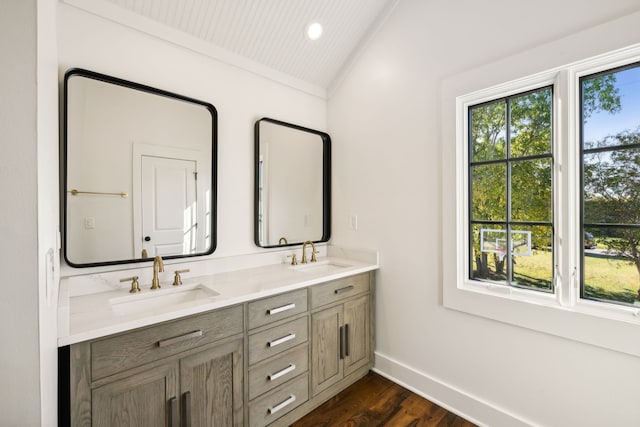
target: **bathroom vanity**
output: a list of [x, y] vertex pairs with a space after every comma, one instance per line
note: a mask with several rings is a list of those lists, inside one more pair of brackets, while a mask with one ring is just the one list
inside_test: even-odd
[[142, 279], [140, 294], [129, 294], [127, 288], [84, 294], [73, 289], [82, 283], [82, 278], [64, 281], [60, 304], [62, 324], [59, 342], [63, 373], [68, 369], [69, 421], [72, 426], [109, 426], [126, 425], [149, 426], [248, 426], [289, 425], [367, 373], [373, 362], [373, 319], [375, 271], [378, 267], [377, 253], [359, 259], [330, 256], [318, 258], [318, 262], [295, 266], [285, 263], [224, 272], [185, 279], [183, 285], [174, 287], [167, 281], [159, 291], [150, 291]]
[[[212, 104], [108, 75], [81, 69], [70, 69], [64, 77], [63, 176], [63, 254], [70, 268], [94, 268], [93, 273], [81, 274], [76, 270], [61, 280], [59, 298], [60, 424], [76, 426], [248, 426], [289, 425], [367, 373], [373, 362], [374, 272], [378, 267], [377, 252], [348, 250], [323, 245], [317, 253], [315, 245], [330, 239], [331, 139], [327, 133], [266, 117], [255, 123], [254, 244], [270, 251], [242, 256], [193, 260], [214, 252], [217, 244], [217, 111]], [[302, 265], [293, 265], [295, 250], [302, 244]], [[304, 264], [306, 245], [311, 245], [311, 262]], [[117, 272], [114, 265], [126, 266]]]

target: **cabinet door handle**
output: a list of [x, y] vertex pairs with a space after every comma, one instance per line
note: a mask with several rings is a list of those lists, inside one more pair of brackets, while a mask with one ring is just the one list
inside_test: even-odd
[[276, 308], [268, 309], [267, 312], [268, 315], [273, 315], [289, 310], [293, 309], [297, 306], [296, 305], [295, 303], [291, 303]]
[[291, 333], [281, 338], [276, 339], [272, 341], [267, 342], [267, 346], [270, 347], [274, 347], [292, 340], [296, 338], [296, 337], [295, 333]]
[[273, 381], [295, 370], [296, 369], [296, 365], [294, 364], [290, 364], [289, 366], [273, 374], [269, 374], [267, 377], [269, 381]]
[[296, 401], [296, 396], [294, 395], [290, 395], [286, 400], [272, 407], [268, 408], [268, 413], [270, 414], [274, 414], [281, 410], [292, 403]]
[[179, 425], [179, 419], [178, 408], [177, 406], [178, 402], [176, 397], [172, 397], [169, 401], [169, 426], [172, 427], [178, 427]]
[[334, 294], [338, 294], [350, 291], [354, 289], [354, 286], [352, 285], [350, 285], [348, 286], [334, 290]]
[[202, 330], [196, 330], [186, 334], [171, 338], [161, 340], [157, 342], [158, 347], [163, 347], [171, 345], [187, 340], [199, 337], [201, 337], [203, 334]]
[[184, 403], [183, 401], [183, 411], [184, 413], [183, 417], [184, 423], [183, 427], [191, 427], [191, 395], [190, 391], [188, 391], [183, 394]]
[[344, 359], [344, 328], [345, 327], [341, 326], [339, 328], [339, 355], [340, 359]]
[[349, 324], [345, 324], [344, 326], [345, 344], [345, 357], [348, 357], [350, 352], [349, 348], [350, 346], [349, 328]]

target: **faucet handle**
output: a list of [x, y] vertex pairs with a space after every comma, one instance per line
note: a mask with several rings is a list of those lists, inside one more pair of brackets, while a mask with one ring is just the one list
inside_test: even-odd
[[135, 293], [140, 292], [139, 284], [138, 280], [140, 276], [131, 276], [133, 277], [124, 278], [120, 279], [120, 282], [132, 281], [131, 286], [130, 293]]
[[173, 284], [173, 286], [177, 286], [182, 284], [181, 275], [181, 273], [186, 273], [191, 271], [188, 269], [184, 269], [182, 270], [177, 270], [173, 273], [175, 273]]
[[315, 248], [312, 250], [310, 262], [315, 262], [317, 261], [316, 254], [320, 253], [318, 252], [320, 251], [315, 250]]
[[297, 265], [298, 263], [295, 252], [292, 254], [288, 255], [287, 258], [292, 258], [291, 265]]

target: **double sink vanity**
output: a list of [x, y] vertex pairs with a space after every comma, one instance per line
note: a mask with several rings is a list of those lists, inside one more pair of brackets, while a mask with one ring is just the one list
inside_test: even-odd
[[314, 262], [292, 265], [284, 260], [291, 250], [270, 256], [270, 260], [281, 259], [279, 263], [262, 265], [254, 258], [244, 264], [256, 266], [193, 277], [183, 273], [183, 285], [173, 286], [171, 265], [166, 265], [160, 289], [150, 290], [149, 277], [140, 281], [141, 293], [129, 293], [129, 285], [119, 283], [116, 273], [106, 273], [88, 278], [76, 277], [61, 280], [59, 337], [61, 372], [68, 374], [68, 381], [62, 388], [68, 395], [67, 422], [73, 426], [110, 426], [125, 425], [148, 426], [246, 426], [289, 425], [367, 373], [373, 362], [373, 324], [374, 272], [378, 267], [377, 252], [351, 251], [327, 245], [326, 254]]
[[[331, 193], [331, 144], [327, 133], [265, 117], [254, 123], [254, 244], [250, 254], [224, 257], [210, 256], [219, 244], [217, 240], [217, 111], [212, 104], [133, 82], [82, 69], [71, 69], [64, 74], [63, 172], [63, 253], [67, 269], [60, 282], [58, 316], [60, 425], [118, 427], [258, 426], [289, 425], [367, 373], [373, 362], [374, 275], [379, 259], [376, 251], [348, 250], [324, 244], [330, 239]], [[308, 243], [311, 257], [305, 262]], [[297, 266], [295, 255], [303, 255]]]

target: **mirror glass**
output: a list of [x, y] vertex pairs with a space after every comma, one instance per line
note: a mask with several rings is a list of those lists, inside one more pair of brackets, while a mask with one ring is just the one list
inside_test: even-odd
[[327, 242], [330, 236], [330, 177], [331, 141], [328, 134], [318, 131], [268, 118], [263, 118], [255, 123], [255, 243], [261, 247], [273, 247], [300, 244], [308, 240], [316, 242]]
[[65, 74], [65, 112], [63, 161], [64, 255], [70, 266], [81, 267], [135, 262], [160, 255], [167, 259], [208, 254], [214, 251], [216, 243], [215, 214], [217, 112], [210, 104], [157, 89], [85, 70], [73, 69]]

